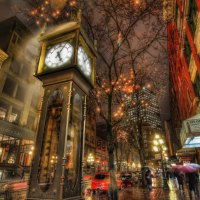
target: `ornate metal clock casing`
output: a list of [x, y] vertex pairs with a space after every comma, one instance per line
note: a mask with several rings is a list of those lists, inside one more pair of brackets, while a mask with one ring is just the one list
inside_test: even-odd
[[41, 53], [38, 67], [35, 76], [43, 82], [44, 91], [44, 95], [37, 136], [35, 152], [30, 179], [30, 185], [27, 199], [52, 199], [56, 200], [63, 199], [82, 199], [81, 195], [82, 167], [82, 162], [84, 143], [86, 112], [86, 96], [91, 88], [94, 86], [95, 78], [95, 72], [94, 68], [96, 59], [96, 52], [93, 45], [89, 40], [78, 22], [71, 22], [55, 27], [51, 30], [46, 31], [40, 38], [41, 44]]

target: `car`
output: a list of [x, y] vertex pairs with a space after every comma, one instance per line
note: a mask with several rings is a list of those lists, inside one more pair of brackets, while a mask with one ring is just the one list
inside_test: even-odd
[[[92, 191], [100, 190], [102, 191], [106, 191], [104, 192], [108, 191], [110, 183], [110, 173], [108, 172], [103, 172], [99, 173], [95, 174], [95, 175], [91, 182], [91, 187]], [[123, 188], [123, 184], [122, 180], [118, 177], [116, 177], [117, 183], [117, 185], [118, 189], [122, 189]]]
[[121, 181], [122, 179], [123, 184], [125, 187], [132, 186], [133, 186], [134, 182], [134, 180], [132, 174], [133, 173], [123, 173], [120, 175]]

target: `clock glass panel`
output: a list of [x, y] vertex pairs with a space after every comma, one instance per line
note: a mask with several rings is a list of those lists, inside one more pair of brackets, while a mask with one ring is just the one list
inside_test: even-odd
[[83, 47], [79, 46], [78, 51], [78, 65], [79, 65], [81, 70], [85, 75], [89, 77], [91, 75], [92, 69], [91, 65], [91, 61], [89, 57], [85, 51]]
[[48, 49], [47, 52], [45, 60], [45, 65], [50, 68], [54, 68], [59, 67], [67, 63], [71, 58], [73, 54], [73, 47], [70, 43], [66, 42], [62, 42], [62, 43], [57, 44]]

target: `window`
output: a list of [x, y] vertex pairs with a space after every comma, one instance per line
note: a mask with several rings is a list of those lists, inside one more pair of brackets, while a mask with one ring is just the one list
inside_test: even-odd
[[5, 119], [7, 110], [3, 108], [0, 107], [0, 119], [4, 119], [3, 120]]
[[15, 88], [15, 81], [14, 81], [9, 78], [7, 78], [4, 85], [3, 89], [3, 93], [4, 93], [12, 97], [13, 97]]
[[187, 36], [185, 38], [184, 47], [185, 57], [186, 55], [186, 60], [188, 64], [189, 65], [191, 54], [191, 50]]
[[180, 12], [177, 4], [176, 6], [176, 19], [177, 29], [180, 30], [180, 25], [181, 21], [180, 16]]
[[16, 44], [18, 39], [18, 36], [14, 31], [11, 42], [14, 44]]
[[28, 66], [24, 65], [22, 68], [21, 73], [21, 77], [24, 79], [26, 79], [30, 77], [30, 68]]
[[9, 116], [9, 120], [8, 118], [9, 122], [18, 122], [19, 120], [20, 114], [21, 114], [20, 110], [17, 109], [13, 107], [12, 110], [11, 114]]
[[18, 87], [16, 95], [16, 99], [18, 99], [20, 101], [24, 102], [25, 96], [25, 89], [23, 87], [19, 86]]
[[37, 108], [38, 104], [38, 94], [36, 93], [34, 93], [32, 97], [31, 104], [31, 105], [33, 108]]
[[18, 61], [14, 59], [11, 65], [10, 70], [14, 73], [18, 75], [20, 74], [21, 69], [21, 65]]
[[197, 74], [194, 81], [194, 85], [193, 83], [195, 94], [198, 95], [196, 96], [200, 98], [200, 76]]
[[5, 103], [1, 101], [0, 102], [0, 119], [3, 119], [4, 120], [6, 116], [9, 106]]
[[30, 115], [28, 117], [27, 123], [27, 127], [32, 130], [34, 129], [34, 127], [35, 117]]
[[188, 21], [190, 25], [191, 29], [193, 33], [194, 34], [196, 30], [197, 18], [197, 9], [196, 0], [189, 0], [188, 3], [189, 1], [188, 12]]

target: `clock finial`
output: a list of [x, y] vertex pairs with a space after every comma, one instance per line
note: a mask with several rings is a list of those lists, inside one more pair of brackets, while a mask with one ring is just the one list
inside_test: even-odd
[[45, 22], [43, 25], [40, 35], [41, 37], [46, 31], [47, 27], [47, 23]]

